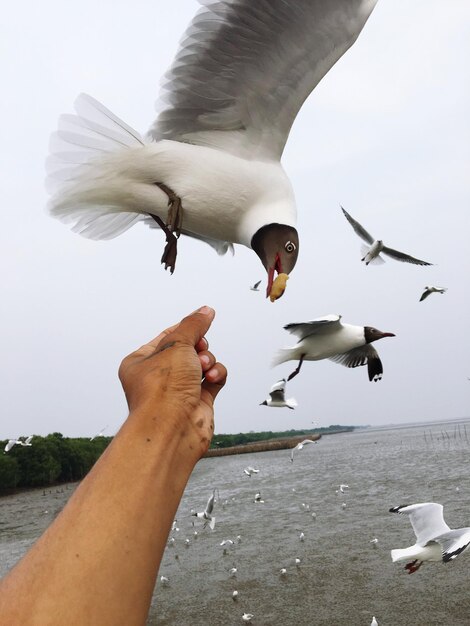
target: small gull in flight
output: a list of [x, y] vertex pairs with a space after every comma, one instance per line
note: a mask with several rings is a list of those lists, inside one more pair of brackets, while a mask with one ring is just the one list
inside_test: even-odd
[[[291, 455], [290, 459], [292, 463], [294, 460], [294, 455], [295, 451], [299, 451], [303, 449], [305, 445], [316, 443], [317, 442], [310, 439], [306, 439], [296, 445], [291, 451]], [[295, 491], [295, 488], [293, 488], [293, 491]]]
[[19, 445], [24, 446], [28, 446], [28, 447], [32, 446], [32, 444], [31, 442], [33, 438], [33, 435], [26, 437], [25, 441], [21, 441], [21, 439], [18, 441], [17, 442]]
[[376, 240], [355, 220], [346, 211], [342, 206], [343, 213], [357, 235], [366, 242], [369, 246], [362, 246], [362, 252], [364, 255], [361, 260], [367, 265], [371, 264], [379, 264], [384, 263], [384, 259], [379, 254], [382, 253], [398, 261], [424, 266], [428, 266], [433, 264], [420, 260], [409, 255], [385, 246], [382, 240]]
[[261, 496], [261, 493], [259, 492], [255, 494], [254, 501], [256, 503], [264, 503], [264, 501]]
[[160, 581], [162, 586], [168, 586], [169, 584], [169, 578], [163, 575], [160, 576]]
[[192, 511], [191, 515], [205, 520], [204, 523], [204, 529], [208, 523], [211, 530], [214, 530], [216, 518], [212, 514], [214, 506], [215, 498], [215, 488], [212, 494], [209, 498], [204, 511], [200, 512]]
[[405, 514], [409, 515], [410, 521], [416, 536], [416, 543], [408, 548], [391, 550], [392, 561], [394, 562], [412, 559], [405, 567], [409, 574], [416, 572], [425, 561], [439, 561], [448, 562], [454, 559], [467, 548], [470, 543], [470, 528], [451, 529], [445, 522], [443, 516], [443, 505], [436, 503], [418, 503], [418, 504], [398, 506], [391, 508], [390, 512]]
[[92, 441], [96, 438], [101, 437], [108, 427], [108, 425], [105, 426], [105, 427], [100, 430], [100, 432], [94, 435], [90, 438], [90, 441]]
[[421, 294], [420, 302], [426, 299], [430, 294], [435, 293], [439, 293], [444, 294], [447, 290], [447, 288], [442, 287], [430, 286], [426, 286], [422, 295]]
[[236, 578], [237, 570], [237, 568], [236, 567], [232, 567], [229, 571], [229, 576], [232, 578]]
[[18, 445], [22, 443], [19, 438], [15, 439], [10, 439], [5, 446], [4, 451], [6, 453], [10, 451], [15, 445]]
[[287, 324], [284, 329], [298, 337], [298, 343], [293, 347], [284, 349], [279, 352], [273, 363], [275, 365], [292, 360], [299, 360], [297, 368], [289, 375], [288, 380], [290, 380], [299, 373], [304, 360], [311, 361], [329, 359], [350, 368], [367, 365], [369, 380], [376, 382], [382, 378], [383, 366], [376, 350], [371, 343], [386, 337], [395, 337], [393, 333], [379, 331], [375, 327], [341, 324], [341, 315], [329, 315], [308, 322]]
[[285, 395], [286, 379], [282, 379], [274, 384], [271, 388], [270, 394], [268, 399], [264, 400], [261, 404], [266, 406], [273, 407], [277, 407], [281, 408], [286, 407], [290, 409], [294, 409], [298, 405], [297, 401], [293, 398], [285, 399]]
[[251, 478], [252, 475], [255, 474], [259, 473], [259, 469], [256, 469], [251, 466], [249, 466], [243, 470], [245, 474], [249, 476]]
[[254, 285], [250, 286], [250, 290], [258, 292], [259, 290], [259, 285], [260, 285], [262, 281], [261, 280], [257, 282]]

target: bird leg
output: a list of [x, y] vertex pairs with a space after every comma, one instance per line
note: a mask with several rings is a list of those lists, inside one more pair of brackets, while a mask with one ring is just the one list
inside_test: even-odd
[[299, 363], [296, 369], [288, 376], [287, 381], [289, 381], [299, 373], [304, 359], [306, 355], [304, 354], [302, 354], [300, 358]]
[[162, 219], [155, 215], [150, 214], [152, 218], [156, 221], [166, 235], [166, 243], [163, 254], [160, 262], [165, 265], [165, 270], [169, 268], [172, 275], [175, 268], [177, 253], [177, 240], [180, 235], [183, 217], [183, 209], [181, 199], [173, 190], [163, 183], [155, 183], [168, 197], [168, 211], [166, 225]]
[[405, 566], [405, 569], [408, 570], [408, 573], [411, 574], [415, 572], [420, 568], [423, 563], [424, 562], [417, 559], [415, 559], [415, 560], [409, 563]]

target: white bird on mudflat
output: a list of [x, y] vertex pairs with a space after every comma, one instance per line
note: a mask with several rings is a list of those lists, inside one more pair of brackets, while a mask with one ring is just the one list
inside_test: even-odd
[[361, 224], [352, 218], [350, 214], [341, 206], [343, 213], [357, 235], [366, 242], [368, 246], [363, 245], [361, 249], [364, 256], [361, 260], [367, 265], [371, 264], [381, 264], [385, 262], [379, 253], [382, 253], [398, 261], [424, 266], [433, 265], [428, 262], [420, 260], [409, 255], [390, 248], [385, 246], [382, 240], [376, 240], [363, 228]]
[[274, 384], [271, 388], [270, 392], [269, 397], [260, 404], [271, 407], [277, 407], [281, 408], [286, 407], [290, 409], [294, 409], [298, 404], [295, 398], [290, 398], [286, 400], [285, 395], [286, 379], [282, 379]]
[[242, 616], [242, 620], [245, 622], [249, 622], [253, 619], [254, 615], [250, 613], [244, 613]]
[[317, 442], [310, 439], [306, 439], [298, 443], [291, 451], [291, 455], [290, 459], [292, 463], [294, 460], [294, 455], [295, 451], [299, 451], [302, 450], [305, 445], [317, 443]]
[[21, 442], [19, 438], [15, 439], [12, 439], [8, 440], [8, 441], [4, 448], [4, 452], [6, 453], [10, 451], [15, 445], [20, 444], [21, 444]]
[[257, 282], [254, 285], [250, 286], [250, 290], [258, 292], [259, 290], [259, 285], [260, 285], [262, 281], [261, 280]]
[[373, 616], [370, 626], [379, 626], [379, 624], [375, 617], [376, 616]]
[[305, 538], [305, 535], [302, 531], [299, 536], [299, 540], [302, 542], [303, 542]]
[[235, 602], [238, 598], [238, 594], [239, 595], [237, 590], [234, 590], [232, 593], [232, 598]]
[[267, 295], [271, 289], [275, 272], [289, 274], [296, 264], [298, 249], [295, 202], [292, 186], [279, 162], [292, 125], [304, 101], [327, 72], [355, 41], [378, 0], [330, 0], [326, 2], [271, 0], [213, 0], [204, 4], [188, 27], [173, 64], [165, 76], [157, 118], [147, 140], [95, 100], [83, 94], [75, 101], [76, 115], [61, 116], [48, 163], [50, 189], [54, 194], [48, 207], [52, 216], [72, 223], [74, 231], [93, 239], [107, 239], [117, 236], [141, 220], [163, 228], [167, 242], [161, 262], [174, 271], [177, 239], [181, 233], [207, 242], [223, 255], [235, 242], [255, 250], [268, 274]]
[[245, 474], [249, 476], [251, 478], [252, 475], [255, 474], [259, 473], [259, 469], [256, 469], [251, 466], [249, 466], [243, 470]]
[[229, 575], [231, 578], [235, 578], [237, 573], [237, 569], [236, 567], [232, 567], [229, 571]]
[[168, 586], [169, 584], [169, 578], [163, 575], [160, 576], [160, 581], [162, 586]]
[[350, 368], [367, 365], [368, 369], [369, 380], [376, 382], [382, 378], [383, 370], [382, 364], [377, 352], [371, 343], [385, 337], [395, 337], [393, 333], [379, 331], [375, 327], [341, 324], [341, 315], [328, 315], [308, 322], [287, 324], [284, 329], [298, 337], [299, 341], [295, 346], [281, 350], [273, 361], [273, 366], [291, 360], [299, 360], [298, 366], [289, 376], [287, 380], [290, 380], [299, 373], [304, 360], [311, 361], [329, 359]]
[[409, 574], [416, 572], [424, 561], [439, 561], [448, 562], [454, 559], [470, 545], [470, 527], [455, 529], [451, 529], [445, 522], [443, 516], [443, 505], [436, 503], [418, 503], [418, 504], [399, 506], [391, 508], [390, 512], [409, 515], [410, 521], [416, 536], [416, 543], [408, 548], [391, 550], [392, 561], [394, 562], [412, 559], [405, 567]]
[[205, 510], [201, 512], [192, 511], [191, 515], [204, 520], [204, 529], [209, 523], [209, 527], [214, 530], [216, 518], [212, 514], [214, 506], [215, 500], [215, 488], [212, 494], [209, 498], [207, 502]]
[[420, 302], [427, 298], [430, 294], [435, 293], [439, 293], [444, 294], [447, 290], [447, 288], [442, 287], [430, 286], [426, 286], [423, 293], [420, 298]]

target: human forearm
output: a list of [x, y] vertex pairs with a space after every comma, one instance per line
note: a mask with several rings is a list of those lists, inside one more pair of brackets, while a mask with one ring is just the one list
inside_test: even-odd
[[[104, 454], [78, 488], [65, 508], [48, 530], [0, 586], [0, 615], [11, 625], [83, 625], [86, 615], [86, 624], [92, 626], [144, 624], [158, 568], [172, 522], [186, 483], [197, 458], [182, 430], [176, 433], [159, 428], [154, 416], [136, 413], [131, 415]], [[175, 416], [163, 416], [163, 423], [172, 424]]]

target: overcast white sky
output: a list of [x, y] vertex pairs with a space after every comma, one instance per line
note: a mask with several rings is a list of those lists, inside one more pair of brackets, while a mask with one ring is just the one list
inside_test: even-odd
[[[218, 313], [209, 337], [213, 351], [229, 368], [229, 383], [217, 402], [216, 433], [309, 427], [313, 419], [322, 423], [377, 424], [470, 416], [469, 300], [470, 160], [470, 3], [466, 0], [380, 0], [357, 42], [315, 90], [296, 120], [283, 159], [297, 196], [301, 245], [299, 260], [282, 299], [272, 304], [248, 286], [266, 275], [255, 253], [237, 246], [235, 257], [220, 258], [205, 245], [181, 239], [176, 273], [171, 277], [160, 265], [163, 235], [140, 224], [113, 241], [92, 243], [45, 214], [44, 164], [50, 136], [61, 113], [70, 112], [77, 93], [88, 92], [142, 133], [152, 122], [160, 77], [172, 61], [180, 37], [197, 8], [196, 0], [177, 0], [167, 3], [145, 0], [126, 1], [36, 2], [19, 0], [9, 4], [0, 27], [2, 98], [0, 271], [1, 277], [0, 437], [58, 431], [70, 436], [91, 435], [107, 424], [112, 435], [126, 417], [126, 405], [116, 374], [121, 358], [196, 307], [209, 303]], [[306, 363], [287, 391], [300, 402], [297, 411], [259, 406], [273, 382], [293, 371], [294, 362], [270, 369], [271, 358], [279, 347], [293, 344], [282, 325], [303, 320], [338, 312], [346, 322], [371, 325], [398, 335], [375, 344], [384, 364], [384, 379], [370, 384], [365, 367], [349, 370], [331, 362]], [[373, 234], [393, 247], [437, 264], [427, 269], [389, 261], [381, 267], [365, 267], [360, 261], [360, 242], [340, 212], [340, 203]], [[448, 293], [417, 302], [426, 284], [447, 285]]]

